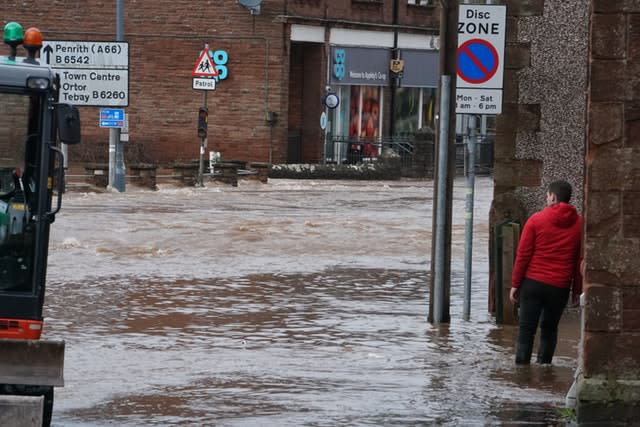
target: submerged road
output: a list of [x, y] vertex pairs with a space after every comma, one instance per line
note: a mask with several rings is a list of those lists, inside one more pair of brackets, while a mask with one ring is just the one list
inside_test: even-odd
[[498, 326], [487, 312], [488, 254], [488, 214], [493, 191], [491, 178], [476, 178], [471, 320], [462, 321], [465, 181], [455, 181], [451, 305], [452, 323], [434, 326], [427, 321], [433, 183], [429, 181], [314, 181], [270, 180], [268, 184], [241, 182], [237, 188], [211, 184], [206, 188], [179, 188], [164, 184], [157, 192], [131, 188], [124, 194], [68, 192], [53, 227], [50, 248], [45, 338], [66, 339], [65, 388], [57, 389], [53, 426], [188, 426], [485, 425], [564, 425], [560, 412], [576, 366], [579, 314], [570, 311], [562, 321], [559, 345], [553, 367], [515, 367], [513, 360], [516, 326]]

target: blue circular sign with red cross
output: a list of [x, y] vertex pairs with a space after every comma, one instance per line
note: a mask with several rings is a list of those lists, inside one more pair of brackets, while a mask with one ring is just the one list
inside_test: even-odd
[[457, 53], [457, 73], [458, 77], [471, 84], [480, 84], [488, 81], [495, 75], [499, 64], [499, 56], [495, 47], [484, 39], [469, 39], [459, 47]]

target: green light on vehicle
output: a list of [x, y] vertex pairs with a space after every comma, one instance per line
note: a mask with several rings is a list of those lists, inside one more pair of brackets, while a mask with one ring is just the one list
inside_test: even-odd
[[23, 42], [24, 34], [23, 27], [19, 23], [15, 22], [10, 22], [5, 25], [4, 30], [4, 42], [15, 47]]
[[4, 30], [4, 42], [10, 46], [11, 52], [8, 58], [9, 63], [14, 63], [17, 52], [17, 46], [23, 42], [24, 34], [23, 29], [21, 25], [15, 22], [10, 22], [5, 25]]

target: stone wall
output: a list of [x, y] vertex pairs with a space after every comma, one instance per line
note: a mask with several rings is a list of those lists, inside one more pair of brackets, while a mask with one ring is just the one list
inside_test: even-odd
[[640, 292], [640, 154], [640, 3], [636, 1], [592, 0], [590, 47], [590, 85], [588, 111], [588, 140], [586, 160], [585, 211], [585, 300], [580, 373], [577, 384], [577, 410], [578, 420], [610, 425], [614, 423], [637, 423], [640, 417]]
[[588, 0], [567, 2], [560, 0], [528, 1], [507, 1], [508, 19], [504, 102], [503, 113], [497, 117], [496, 165], [495, 174], [496, 195], [513, 191], [529, 215], [544, 206], [546, 185], [555, 179], [566, 179], [575, 187], [573, 203], [581, 210], [582, 206], [587, 62]]
[[[490, 215], [491, 230], [490, 253], [491, 288], [493, 289], [494, 266], [493, 253], [493, 226], [507, 219], [525, 222], [529, 215], [544, 207], [546, 187], [550, 182], [562, 178], [573, 184], [574, 190], [573, 204], [581, 211], [583, 202], [584, 148], [586, 136], [585, 119], [586, 112], [588, 16], [589, 0], [507, 0], [507, 36], [505, 54], [505, 67], [503, 113], [497, 117], [494, 172], [494, 198]], [[493, 309], [491, 300], [488, 305]]]

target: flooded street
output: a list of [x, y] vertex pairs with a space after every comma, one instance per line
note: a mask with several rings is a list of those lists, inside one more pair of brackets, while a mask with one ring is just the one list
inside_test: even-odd
[[238, 188], [212, 184], [205, 188], [180, 188], [165, 184], [156, 192], [128, 187], [125, 194], [69, 192], [51, 230], [45, 338], [66, 340], [65, 387], [56, 390], [53, 426], [248, 426], [565, 425], [556, 408], [562, 407], [576, 367], [579, 315], [574, 311], [564, 317], [553, 367], [515, 367], [513, 360], [516, 326], [497, 326], [487, 311], [488, 252], [488, 216], [493, 190], [491, 177], [479, 177], [476, 186], [471, 321], [462, 321], [465, 183], [461, 178], [455, 182], [451, 309], [451, 324], [436, 326], [427, 323], [433, 182], [429, 181], [319, 181], [270, 180], [268, 184], [241, 181]]

